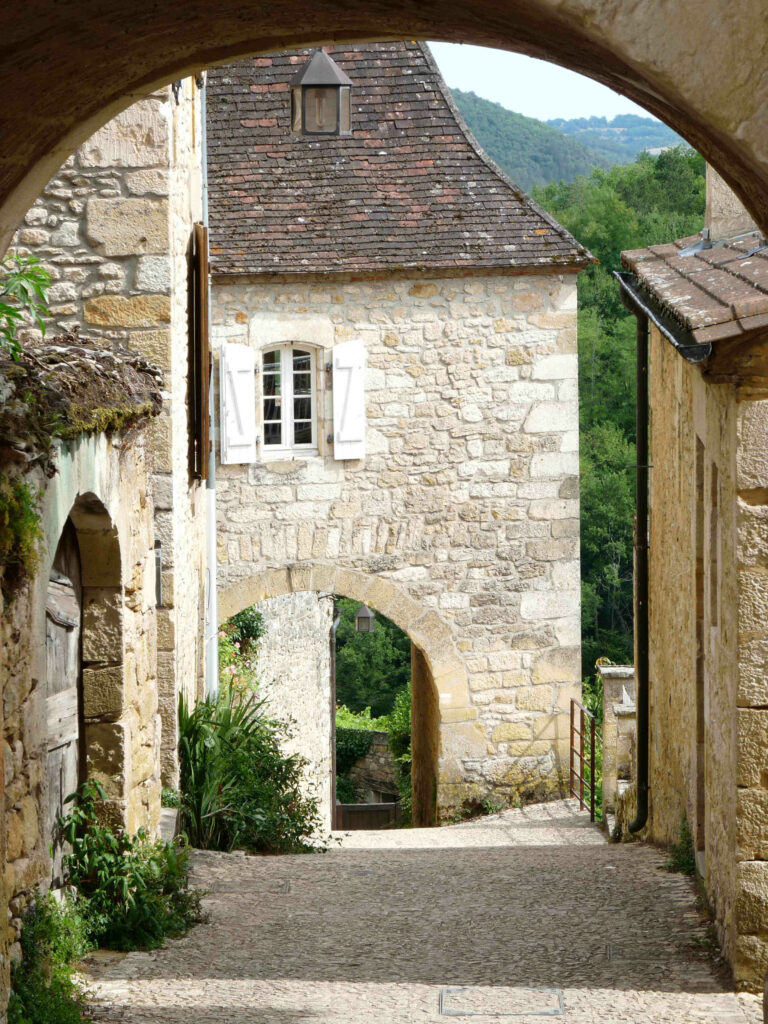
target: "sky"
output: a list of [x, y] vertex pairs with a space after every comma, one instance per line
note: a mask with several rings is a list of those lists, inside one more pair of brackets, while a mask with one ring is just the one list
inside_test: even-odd
[[449, 87], [472, 92], [481, 97], [496, 102], [513, 111], [542, 120], [596, 116], [611, 118], [617, 114], [630, 113], [651, 117], [650, 113], [612, 90], [588, 78], [554, 64], [506, 51], [475, 46], [432, 42], [429, 46]]

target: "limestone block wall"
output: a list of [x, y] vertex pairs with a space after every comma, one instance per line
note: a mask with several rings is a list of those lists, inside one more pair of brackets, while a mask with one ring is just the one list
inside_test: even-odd
[[262, 601], [257, 607], [263, 617], [265, 631], [260, 643], [257, 662], [259, 695], [266, 698], [268, 711], [290, 725], [290, 735], [284, 746], [287, 752], [301, 755], [308, 762], [305, 776], [307, 793], [317, 797], [324, 829], [331, 829], [332, 801], [332, 752], [331, 747], [332, 707], [330, 637], [333, 618], [333, 596], [300, 591]]
[[636, 718], [635, 689], [635, 672], [633, 666], [599, 666], [597, 670], [602, 681], [603, 693], [603, 724], [602, 729], [603, 751], [602, 774], [602, 802], [604, 810], [615, 811], [619, 780], [629, 780], [634, 774]]
[[349, 778], [355, 783], [360, 797], [360, 802], [380, 802], [383, 793], [388, 798], [398, 798], [397, 771], [389, 745], [389, 734], [385, 732], [373, 731], [371, 735], [371, 745], [367, 754], [360, 758], [353, 764], [348, 773]]
[[[297, 276], [238, 282], [213, 278], [214, 345], [231, 340], [261, 348], [294, 340], [316, 347], [319, 455], [276, 462], [260, 458], [251, 466], [221, 466], [218, 472], [219, 600], [229, 614], [265, 591], [265, 574], [308, 566], [316, 589], [359, 597], [395, 620], [426, 656], [440, 703], [438, 802], [443, 810], [493, 790], [509, 798], [539, 798], [561, 793], [567, 783], [568, 705], [580, 691], [578, 439], [575, 275], [574, 274], [428, 276], [396, 274], [367, 278]], [[354, 338], [365, 340], [367, 457], [358, 461], [336, 462], [327, 436], [333, 432], [331, 382], [325, 368], [335, 344]], [[303, 588], [289, 581], [279, 593]]]
[[22, 913], [35, 886], [50, 879], [48, 805], [45, 775], [46, 745], [46, 598], [50, 569], [67, 517], [71, 516], [78, 534], [83, 590], [83, 661], [82, 696], [88, 776], [98, 778], [107, 788], [112, 817], [131, 830], [143, 825], [156, 830], [160, 813], [160, 724], [157, 701], [153, 515], [150, 446], [143, 427], [122, 435], [85, 438], [59, 447], [56, 474], [47, 480], [40, 471], [30, 474], [30, 483], [41, 488], [44, 538], [38, 574], [5, 606], [0, 630], [3, 689], [4, 844], [4, 885], [8, 901], [8, 918], [3, 918], [3, 953], [0, 994], [7, 993], [9, 964], [21, 953], [18, 944]]
[[740, 982], [756, 987], [768, 968], [768, 786], [768, 742], [765, 621], [768, 614], [768, 591], [765, 586], [768, 545], [766, 442], [768, 438], [768, 403], [732, 384], [710, 382], [652, 329], [650, 382], [652, 399], [651, 438], [652, 488], [650, 542], [650, 777], [651, 837], [662, 844], [676, 841], [683, 816], [691, 823], [698, 858], [726, 952]]
[[192, 697], [200, 690], [204, 541], [203, 497], [201, 487], [189, 479], [187, 404], [188, 333], [187, 318], [187, 252], [193, 222], [201, 217], [200, 151], [200, 100], [194, 79], [185, 79], [177, 100], [169, 88], [139, 101], [101, 128], [68, 159], [27, 214], [12, 244], [40, 257], [54, 279], [49, 295], [54, 329], [80, 326], [91, 337], [129, 346], [160, 366], [166, 372], [166, 397], [162, 413], [151, 423], [156, 518], [155, 533], [162, 550], [163, 572], [162, 604], [158, 611], [160, 699], [164, 719], [163, 768], [167, 782], [176, 780], [176, 702], [180, 686]]

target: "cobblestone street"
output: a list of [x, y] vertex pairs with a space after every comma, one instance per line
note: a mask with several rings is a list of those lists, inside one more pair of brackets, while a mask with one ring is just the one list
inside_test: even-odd
[[609, 845], [571, 801], [532, 807], [444, 829], [352, 833], [325, 855], [265, 857], [200, 853], [194, 855], [194, 882], [210, 891], [205, 903], [211, 921], [160, 951], [111, 957], [95, 968], [91, 982], [94, 1019], [102, 1024], [352, 1024], [437, 1024], [455, 1016], [479, 1024], [495, 1024], [504, 1019], [530, 1024], [557, 1016], [572, 1024], [755, 1024], [760, 1018], [757, 998], [733, 995], [714, 972], [706, 949], [707, 931], [696, 910], [690, 880], [663, 870], [663, 854], [639, 845]]

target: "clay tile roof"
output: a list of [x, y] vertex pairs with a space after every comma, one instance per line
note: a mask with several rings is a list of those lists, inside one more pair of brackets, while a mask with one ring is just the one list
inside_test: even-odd
[[658, 301], [666, 312], [691, 334], [697, 343], [716, 342], [768, 326], [768, 253], [758, 232], [747, 237], [701, 250], [683, 257], [680, 252], [701, 239], [697, 236], [678, 240], [672, 243], [622, 253], [622, 262], [635, 276], [641, 288]]
[[290, 128], [290, 84], [313, 51], [301, 50], [254, 58], [210, 71], [208, 97], [209, 196], [212, 273], [227, 274], [360, 272], [404, 268], [581, 268], [592, 260], [589, 253], [503, 174], [482, 151], [465, 126], [425, 44], [396, 42], [327, 47], [329, 53], [352, 81], [352, 136], [320, 138], [292, 134]]

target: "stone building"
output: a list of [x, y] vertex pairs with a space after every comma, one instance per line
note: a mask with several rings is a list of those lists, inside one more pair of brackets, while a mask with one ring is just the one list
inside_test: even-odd
[[56, 825], [66, 798], [87, 775], [105, 785], [112, 819], [130, 829], [157, 827], [160, 813], [160, 734], [156, 672], [156, 579], [152, 487], [151, 423], [161, 407], [161, 373], [133, 352], [99, 347], [68, 334], [41, 345], [28, 344], [20, 361], [0, 358], [0, 487], [4, 517], [10, 493], [26, 487], [41, 511], [36, 570], [13, 578], [13, 558], [0, 569], [2, 713], [4, 789], [2, 812], [2, 886], [9, 913], [2, 928], [0, 994], [7, 995], [10, 961], [19, 955], [20, 916], [37, 884], [63, 884]]
[[[222, 618], [257, 602], [307, 594], [355, 597], [394, 620], [413, 641], [414, 819], [425, 823], [493, 790], [505, 799], [538, 799], [562, 793], [568, 763], [568, 701], [580, 692], [578, 437], [576, 343], [576, 274], [591, 257], [490, 162], [467, 131], [424, 43], [382, 43], [328, 48], [352, 97], [349, 131], [335, 136], [302, 133], [300, 106], [291, 107], [295, 75], [308, 65], [310, 50], [251, 59], [210, 73], [208, 107], [213, 343], [220, 361], [222, 446], [217, 478], [220, 613]], [[330, 738], [329, 681], [301, 717]], [[290, 620], [293, 606], [284, 600], [280, 612]]]
[[28, 212], [13, 244], [39, 257], [54, 279], [48, 295], [54, 329], [70, 330], [76, 324], [104, 346], [124, 345], [148, 358], [163, 371], [164, 406], [148, 426], [152, 456], [155, 542], [162, 574], [161, 597], [157, 611], [159, 700], [163, 716], [162, 759], [164, 781], [173, 785], [176, 778], [176, 707], [180, 688], [193, 700], [202, 687], [205, 543], [204, 487], [191, 469], [190, 407], [192, 391], [189, 351], [188, 285], [190, 272], [190, 240], [194, 223], [201, 219], [201, 107], [199, 82], [189, 78], [134, 104], [94, 134], [63, 165]]
[[690, 822], [698, 867], [711, 900], [723, 946], [740, 983], [760, 987], [768, 967], [768, 695], [766, 623], [768, 616], [768, 373], [768, 259], [758, 231], [730, 242], [724, 235], [750, 227], [720, 180], [709, 178], [707, 219], [710, 235], [622, 254], [632, 288], [650, 323], [650, 424], [651, 506], [649, 540], [649, 836], [663, 845], [677, 841], [682, 820]]

